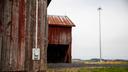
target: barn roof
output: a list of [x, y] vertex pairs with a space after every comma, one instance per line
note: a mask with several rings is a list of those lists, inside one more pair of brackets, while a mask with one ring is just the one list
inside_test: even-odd
[[66, 16], [62, 16], [52, 15], [48, 15], [48, 24], [51, 26], [60, 26], [71, 27], [75, 26], [73, 22]]

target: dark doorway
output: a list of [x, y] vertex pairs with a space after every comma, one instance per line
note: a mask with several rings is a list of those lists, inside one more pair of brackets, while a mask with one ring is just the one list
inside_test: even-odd
[[50, 63], [66, 63], [65, 60], [66, 55], [68, 50], [68, 45], [58, 45], [54, 44], [50, 44], [48, 45], [47, 54], [47, 62]]

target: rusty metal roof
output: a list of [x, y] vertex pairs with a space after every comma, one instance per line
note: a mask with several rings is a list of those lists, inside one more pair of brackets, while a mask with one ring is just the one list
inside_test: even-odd
[[75, 26], [73, 22], [66, 16], [62, 16], [52, 15], [48, 15], [48, 24], [52, 26], [62, 26], [71, 27]]

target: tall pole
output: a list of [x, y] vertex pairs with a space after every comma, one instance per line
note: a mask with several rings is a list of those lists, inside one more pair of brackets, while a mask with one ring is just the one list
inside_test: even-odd
[[101, 12], [102, 8], [100, 7], [98, 8], [99, 14], [99, 43], [100, 55], [100, 62], [102, 62], [102, 52], [101, 39]]

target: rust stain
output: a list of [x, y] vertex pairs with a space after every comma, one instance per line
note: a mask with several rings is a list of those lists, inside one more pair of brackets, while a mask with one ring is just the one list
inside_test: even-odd
[[19, 58], [18, 56], [19, 60], [18, 58], [19, 62], [18, 64], [20, 64], [17, 66], [22, 67], [23, 67], [24, 57], [24, 51], [25, 47], [24, 49], [25, 45], [25, 42], [24, 44], [25, 40], [25, 1], [24, 0], [20, 0], [19, 3], [19, 38], [18, 36], [19, 40], [18, 43], [19, 41]]
[[25, 32], [24, 34], [25, 22], [25, 18], [24, 11], [25, 7], [24, 0], [20, 0], [19, 3], [19, 42], [22, 42], [24, 40]]

